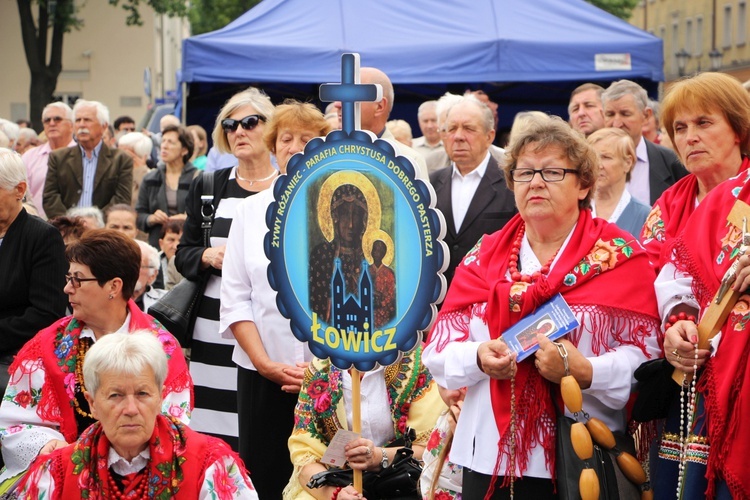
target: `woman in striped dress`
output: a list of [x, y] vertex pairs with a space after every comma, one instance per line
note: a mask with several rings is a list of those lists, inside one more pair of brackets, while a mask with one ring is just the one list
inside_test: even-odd
[[195, 405], [191, 425], [194, 430], [219, 437], [228, 442], [235, 450], [239, 450], [238, 438], [239, 434], [237, 411], [237, 367], [232, 358], [235, 341], [230, 331], [224, 338], [219, 331], [221, 276], [226, 242], [237, 205], [245, 198], [268, 188], [278, 173], [271, 164], [269, 151], [262, 140], [265, 122], [272, 117], [274, 108], [269, 98], [258, 89], [250, 88], [231, 97], [219, 113], [213, 133], [214, 143], [221, 152], [233, 154], [238, 160], [237, 166], [214, 172], [214, 220], [211, 232], [211, 247], [204, 247], [201, 225], [201, 196], [203, 192], [203, 178], [198, 176], [192, 184], [186, 202], [187, 218], [175, 261], [176, 269], [187, 279], [198, 279], [207, 271], [209, 276], [203, 299], [200, 305], [193, 335], [190, 371], [195, 387]]

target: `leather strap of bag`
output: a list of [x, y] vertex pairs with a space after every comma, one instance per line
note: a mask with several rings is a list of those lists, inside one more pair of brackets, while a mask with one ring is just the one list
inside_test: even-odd
[[201, 196], [201, 215], [202, 217], [201, 228], [203, 232], [203, 242], [205, 247], [211, 247], [210, 237], [213, 220], [215, 213], [215, 208], [213, 204], [214, 194], [214, 172], [203, 172], [203, 192]]

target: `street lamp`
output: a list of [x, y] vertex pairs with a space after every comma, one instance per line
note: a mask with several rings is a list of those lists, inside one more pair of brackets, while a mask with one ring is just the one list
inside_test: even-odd
[[713, 48], [711, 52], [709, 53], [710, 63], [712, 71], [717, 71], [721, 68], [722, 62], [723, 52]]
[[683, 48], [683, 49], [675, 53], [675, 56], [677, 60], [678, 70], [679, 76], [681, 77], [685, 75], [685, 70], [688, 59], [692, 56]]

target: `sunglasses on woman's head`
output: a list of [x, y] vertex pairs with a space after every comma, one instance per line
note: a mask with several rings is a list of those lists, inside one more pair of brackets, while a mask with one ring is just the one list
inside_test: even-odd
[[245, 117], [239, 120], [229, 118], [225, 119], [221, 122], [222, 128], [226, 134], [237, 130], [238, 126], [242, 126], [243, 129], [249, 131], [254, 129], [260, 121], [266, 122], [266, 118], [263, 116], [258, 114], [254, 114]]

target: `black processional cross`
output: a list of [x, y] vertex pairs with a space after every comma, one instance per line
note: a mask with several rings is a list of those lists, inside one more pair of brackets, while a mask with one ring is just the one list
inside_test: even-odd
[[319, 92], [320, 101], [327, 102], [342, 101], [342, 129], [347, 135], [360, 128], [359, 110], [360, 102], [365, 101], [380, 101], [382, 97], [382, 87], [378, 84], [360, 84], [360, 64], [359, 53], [346, 53], [342, 55], [341, 84], [330, 83], [320, 85]]

